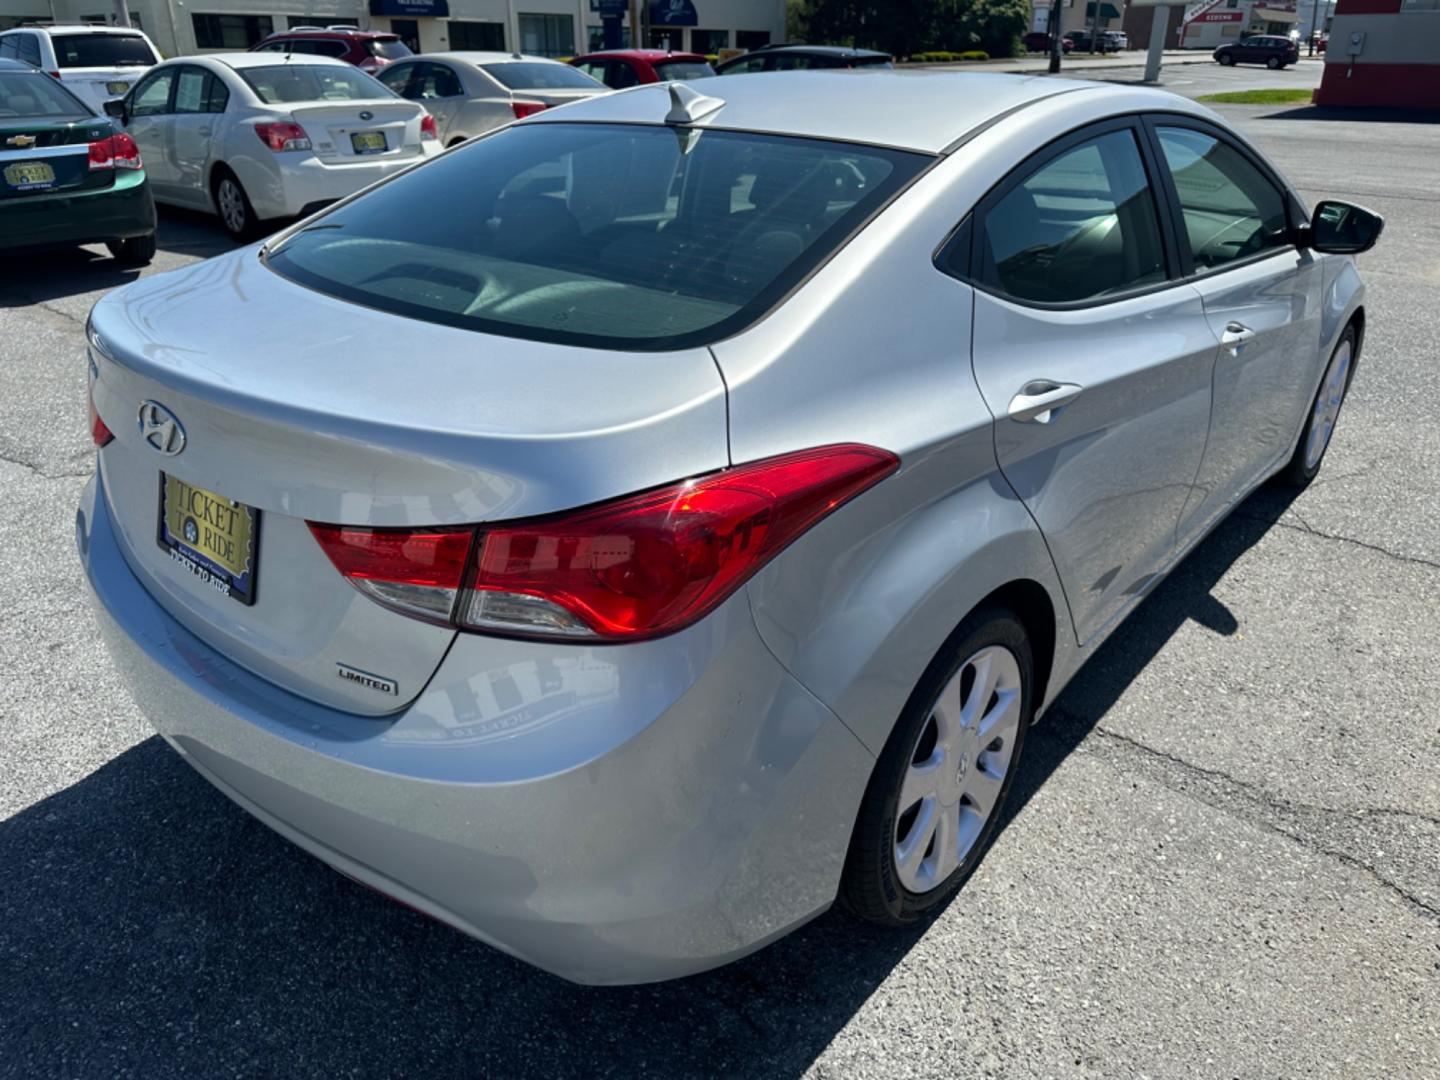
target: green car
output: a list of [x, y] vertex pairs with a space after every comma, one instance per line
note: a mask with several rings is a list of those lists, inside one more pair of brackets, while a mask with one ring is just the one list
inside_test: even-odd
[[97, 115], [51, 76], [22, 62], [0, 58], [0, 252], [20, 248], [104, 242], [114, 257], [127, 265], [146, 265], [155, 255], [156, 211], [136, 143], [109, 118]]

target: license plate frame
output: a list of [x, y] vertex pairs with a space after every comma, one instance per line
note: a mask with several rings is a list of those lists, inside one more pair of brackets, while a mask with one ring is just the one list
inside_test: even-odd
[[126, 93], [130, 89], [131, 83], [124, 81], [110, 81], [105, 84], [107, 93], [116, 96], [120, 96]]
[[[254, 606], [258, 573], [258, 555], [261, 511], [161, 471], [159, 475], [159, 490], [156, 541], [179, 568], [220, 593], [246, 606]], [[212, 530], [220, 539], [239, 540], [244, 550], [233, 555], [228, 566], [212, 543], [211, 552], [204, 550], [200, 532], [202, 528]], [[171, 485], [175, 485], [173, 495], [181, 503], [175, 507], [174, 523], [181, 528], [182, 536], [171, 531], [170, 511]], [[219, 525], [227, 517], [225, 511], [236, 517], [225, 529]], [[241, 517], [245, 523], [243, 538], [237, 535]]]
[[389, 149], [387, 137], [385, 131], [365, 131], [361, 132], [352, 132], [350, 136], [352, 148], [357, 155], [367, 155], [383, 153]]
[[17, 191], [43, 190], [53, 187], [57, 181], [53, 167], [46, 162], [33, 160], [12, 163], [4, 168], [3, 175], [8, 186]]

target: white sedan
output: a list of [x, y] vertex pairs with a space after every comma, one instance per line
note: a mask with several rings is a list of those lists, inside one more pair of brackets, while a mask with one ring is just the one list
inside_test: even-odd
[[440, 139], [447, 147], [545, 109], [610, 92], [604, 84], [577, 69], [557, 61], [514, 53], [466, 51], [419, 55], [395, 62], [376, 75], [379, 80], [404, 98], [419, 103], [436, 118]]
[[181, 58], [156, 65], [123, 100], [106, 103], [106, 111], [119, 118], [140, 147], [156, 201], [216, 213], [236, 239], [251, 239], [265, 220], [307, 214], [422, 160], [439, 149], [435, 120], [420, 106], [403, 100], [356, 67], [330, 58], [298, 54], [236, 53]]

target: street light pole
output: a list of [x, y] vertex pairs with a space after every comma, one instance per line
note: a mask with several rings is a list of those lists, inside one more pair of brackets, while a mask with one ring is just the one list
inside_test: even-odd
[[115, 16], [115, 25], [121, 27], [130, 27], [132, 24], [128, 8], [127, 0], [114, 0]]
[[1049, 18], [1050, 40], [1050, 56], [1048, 70], [1050, 74], [1057, 74], [1061, 71], [1062, 43], [1061, 31], [1062, 7], [1062, 0], [1054, 0]]

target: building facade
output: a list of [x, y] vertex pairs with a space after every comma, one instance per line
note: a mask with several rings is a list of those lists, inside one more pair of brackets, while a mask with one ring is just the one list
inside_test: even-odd
[[[248, 48], [270, 33], [299, 26], [347, 25], [397, 32], [417, 53], [461, 49], [517, 50], [540, 56], [566, 57], [603, 47], [602, 5], [610, 8], [608, 0], [127, 0], [133, 23], [148, 35], [166, 57]], [[641, 0], [641, 38], [646, 45], [713, 54], [729, 48], [747, 49], [785, 40], [786, 0]], [[0, 0], [0, 29], [24, 21], [113, 22], [113, 0]], [[620, 20], [622, 45], [631, 42], [628, 10]]]
[[1313, 99], [1317, 105], [1440, 109], [1440, 0], [1338, 0], [1331, 23], [1322, 82]]

